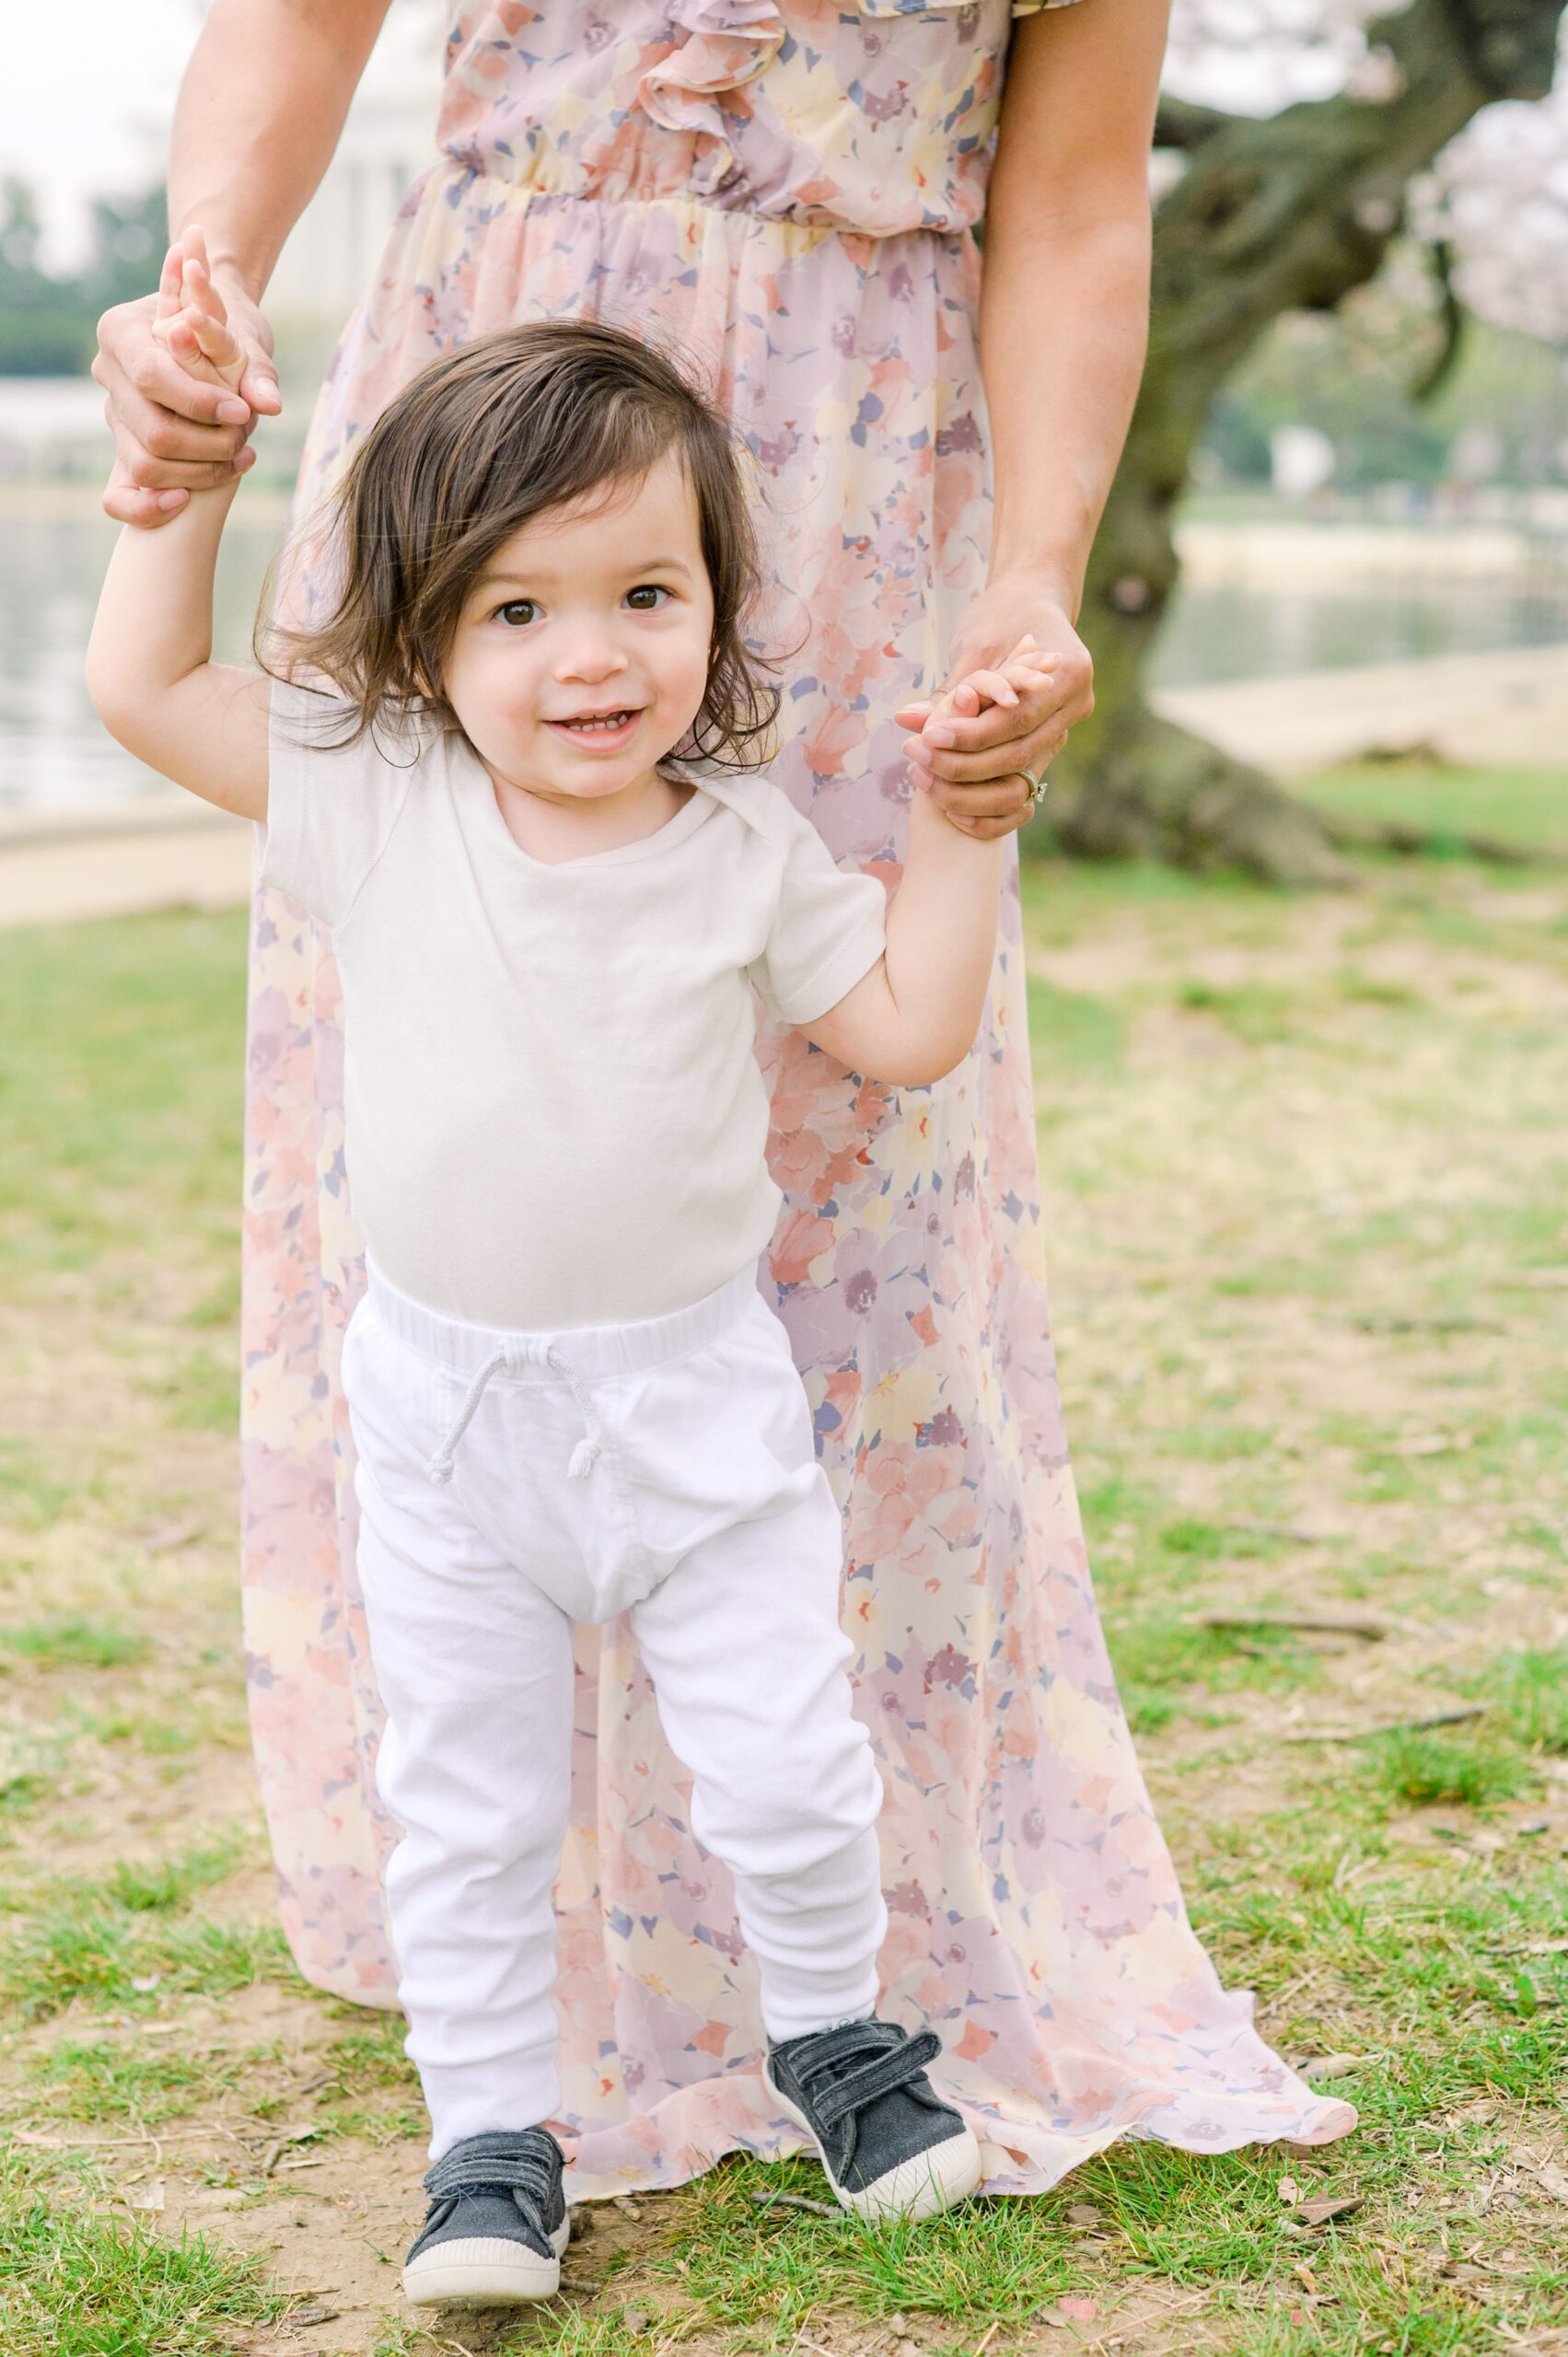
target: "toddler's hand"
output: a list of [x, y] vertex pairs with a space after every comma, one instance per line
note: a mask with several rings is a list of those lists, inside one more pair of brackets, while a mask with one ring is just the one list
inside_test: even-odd
[[209, 273], [202, 231], [192, 227], [180, 243], [169, 248], [161, 273], [152, 332], [189, 373], [203, 379], [237, 387], [245, 372], [246, 354], [228, 326], [226, 311]]
[[1017, 707], [1022, 696], [1051, 686], [1055, 656], [1040, 652], [1031, 633], [1020, 638], [1000, 667], [980, 668], [967, 674], [941, 695], [917, 705], [901, 708], [899, 717], [908, 726], [923, 728], [932, 720], [948, 718], [973, 719], [990, 706]]

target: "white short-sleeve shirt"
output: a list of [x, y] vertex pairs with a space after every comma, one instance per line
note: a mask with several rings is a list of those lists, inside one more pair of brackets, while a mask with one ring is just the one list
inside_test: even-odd
[[647, 838], [558, 865], [534, 861], [508, 833], [485, 767], [455, 730], [389, 742], [381, 731], [334, 750], [348, 707], [282, 683], [273, 689], [268, 815], [261, 874], [330, 926], [343, 994], [345, 1155], [354, 1207], [372, 1257], [394, 1286], [443, 1313], [505, 1329], [553, 1329], [662, 1315], [714, 1291], [766, 1248], [783, 1199], [765, 1165], [769, 1101], [755, 1055], [756, 994], [785, 1023], [810, 1022], [837, 1003], [877, 963], [885, 944], [886, 893], [877, 878], [838, 867], [817, 831], [764, 777], [690, 779], [696, 789], [672, 819]]

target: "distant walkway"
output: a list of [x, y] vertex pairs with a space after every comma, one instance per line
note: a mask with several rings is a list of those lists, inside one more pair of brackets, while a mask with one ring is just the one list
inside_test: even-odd
[[[1368, 750], [1427, 749], [1466, 766], [1568, 768], [1568, 644], [1339, 669], [1161, 691], [1155, 701], [1162, 714], [1284, 778], [1309, 772]], [[213, 909], [242, 902], [250, 896], [254, 839], [250, 826], [192, 802], [156, 797], [111, 809], [69, 817], [21, 814], [0, 816], [0, 929], [186, 905]]]
[[83, 814], [6, 813], [0, 816], [0, 929], [60, 923], [187, 905], [204, 909], [232, 906], [250, 898], [255, 831], [249, 824], [191, 800], [157, 797]]
[[1461, 766], [1568, 768], [1568, 644], [1547, 646], [1422, 659], [1162, 691], [1153, 701], [1163, 714], [1219, 744], [1225, 750], [1283, 777], [1305, 774], [1369, 750], [1430, 749]]

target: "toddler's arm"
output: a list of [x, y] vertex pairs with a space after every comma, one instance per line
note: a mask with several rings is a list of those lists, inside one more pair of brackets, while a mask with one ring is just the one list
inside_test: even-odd
[[[203, 799], [254, 820], [266, 819], [270, 682], [261, 673], [211, 663], [213, 586], [216, 553], [236, 483], [192, 495], [184, 510], [157, 533], [124, 528], [110, 558], [87, 651], [87, 683], [95, 707], [108, 730], [134, 754]], [[244, 364], [197, 245], [173, 250], [165, 267], [164, 290], [180, 273], [180, 302], [164, 311], [157, 326], [176, 357], [194, 374], [222, 376]]]
[[[827, 1015], [800, 1027], [814, 1042], [855, 1072], [899, 1086], [925, 1086], [946, 1075], [967, 1055], [979, 1028], [994, 954], [999, 890], [1006, 838], [982, 842], [951, 825], [923, 790], [911, 806], [904, 871], [889, 908], [886, 954]], [[1019, 691], [1039, 687], [1040, 676], [1027, 641], [999, 672], [975, 674], [973, 682], [990, 701], [1016, 703]]]

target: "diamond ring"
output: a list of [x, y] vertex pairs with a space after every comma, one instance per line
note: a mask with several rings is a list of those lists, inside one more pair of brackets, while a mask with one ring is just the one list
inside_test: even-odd
[[1046, 774], [1042, 772], [1039, 775], [1026, 769], [1020, 769], [1016, 773], [1025, 779], [1029, 786], [1028, 806], [1031, 810], [1037, 808], [1047, 788], [1048, 781]]

